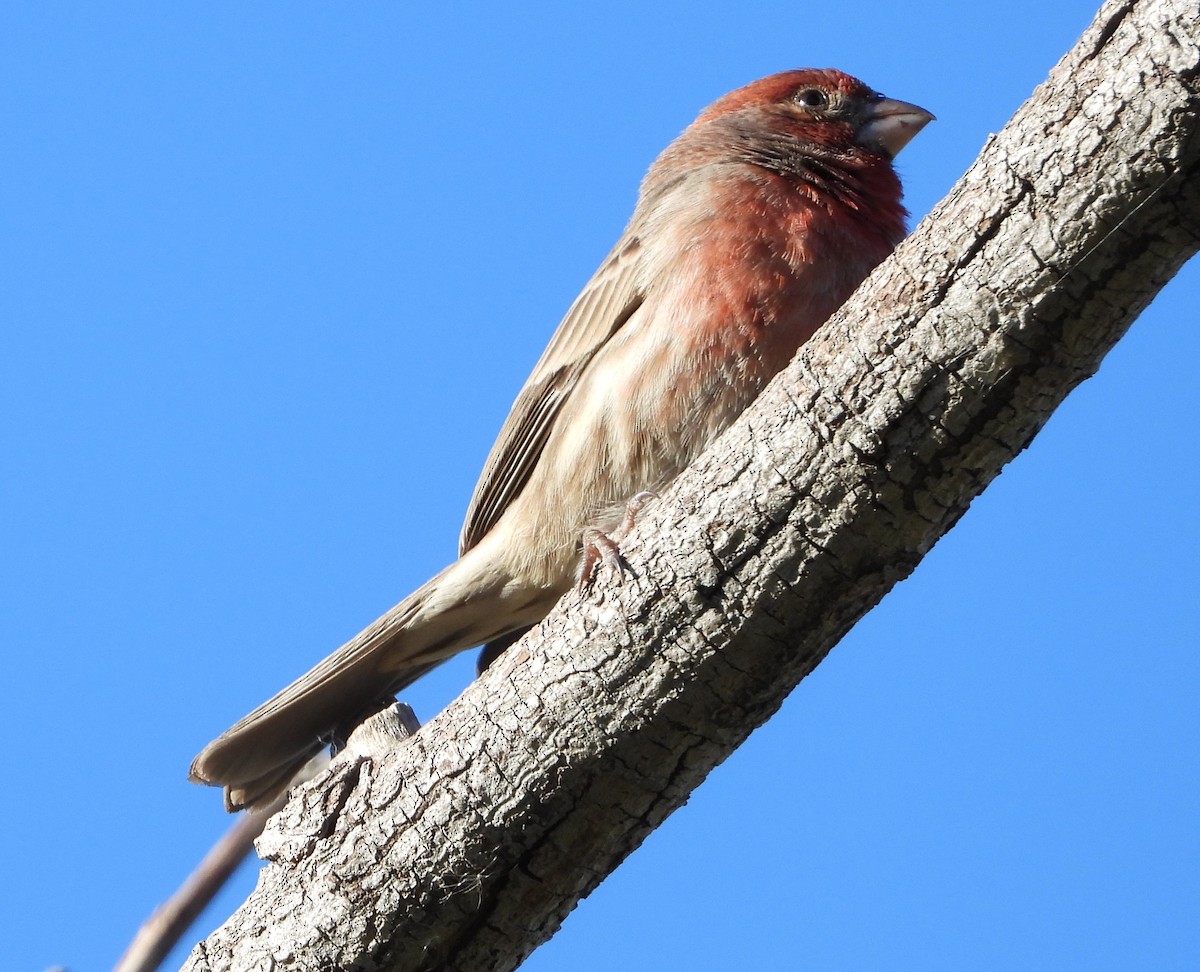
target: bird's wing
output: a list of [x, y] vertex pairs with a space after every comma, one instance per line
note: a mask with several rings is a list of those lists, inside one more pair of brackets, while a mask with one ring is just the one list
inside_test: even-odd
[[487, 459], [470, 503], [460, 538], [460, 555], [470, 549], [490, 530], [524, 486], [539, 459], [558, 414], [594, 355], [639, 307], [643, 299], [637, 272], [640, 244], [636, 236], [626, 236], [614, 248], [569, 309], [515, 401]]

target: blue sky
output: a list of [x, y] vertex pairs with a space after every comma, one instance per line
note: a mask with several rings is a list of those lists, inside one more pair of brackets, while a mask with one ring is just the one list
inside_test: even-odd
[[[621, 230], [647, 164], [704, 105], [731, 88], [784, 67], [838, 66], [939, 116], [899, 158], [915, 222], [939, 199], [1093, 17], [1091, 2], [837, 6], [655, 3], [453, 4], [404, 11], [399, 4], [11, 4], [0, 11], [0, 112], [3, 118], [0, 422], [0, 638], [8, 664], [0, 710], [10, 786], [0, 814], [0, 930], [9, 969], [108, 969], [138, 925], [228, 825], [217, 794], [185, 782], [187, 763], [203, 743], [447, 563], [477, 471], [509, 404], [562, 312]], [[525, 968], [1186, 969], [1200, 964], [1198, 735], [1196, 439], [1199, 269], [1190, 265], [914, 574], [853, 631], [787, 704], [589, 899]], [[405, 698], [427, 719], [470, 678], [467, 658], [414, 687]], [[201, 920], [197, 938], [217, 924], [254, 885], [251, 867]]]

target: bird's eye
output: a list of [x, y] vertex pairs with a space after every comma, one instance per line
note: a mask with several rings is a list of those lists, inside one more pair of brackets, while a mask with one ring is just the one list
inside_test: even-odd
[[799, 91], [795, 97], [795, 101], [800, 105], [808, 108], [817, 109], [828, 107], [829, 100], [827, 94], [822, 90], [818, 88], [810, 88]]

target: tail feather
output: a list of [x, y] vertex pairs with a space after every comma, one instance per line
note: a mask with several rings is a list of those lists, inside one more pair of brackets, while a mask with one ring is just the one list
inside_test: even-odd
[[288, 786], [294, 776], [328, 741], [333, 730], [354, 725], [384, 700], [454, 654], [528, 622], [523, 616], [507, 619], [502, 588], [482, 582], [479, 574], [465, 569], [462, 559], [442, 572], [305, 674], [241, 720], [204, 748], [191, 764], [190, 780], [225, 787], [227, 808], [233, 810], [266, 805]]

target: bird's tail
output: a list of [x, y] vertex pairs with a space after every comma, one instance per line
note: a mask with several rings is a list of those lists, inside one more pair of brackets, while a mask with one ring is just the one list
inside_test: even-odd
[[350, 728], [390, 696], [454, 654], [536, 621], [547, 612], [555, 597], [547, 591], [514, 595], [513, 587], [479, 561], [477, 547], [409, 596], [323, 661], [206, 746], [191, 764], [191, 781], [224, 787], [227, 810], [263, 807], [285, 789], [310, 758], [326, 745], [334, 732]]

